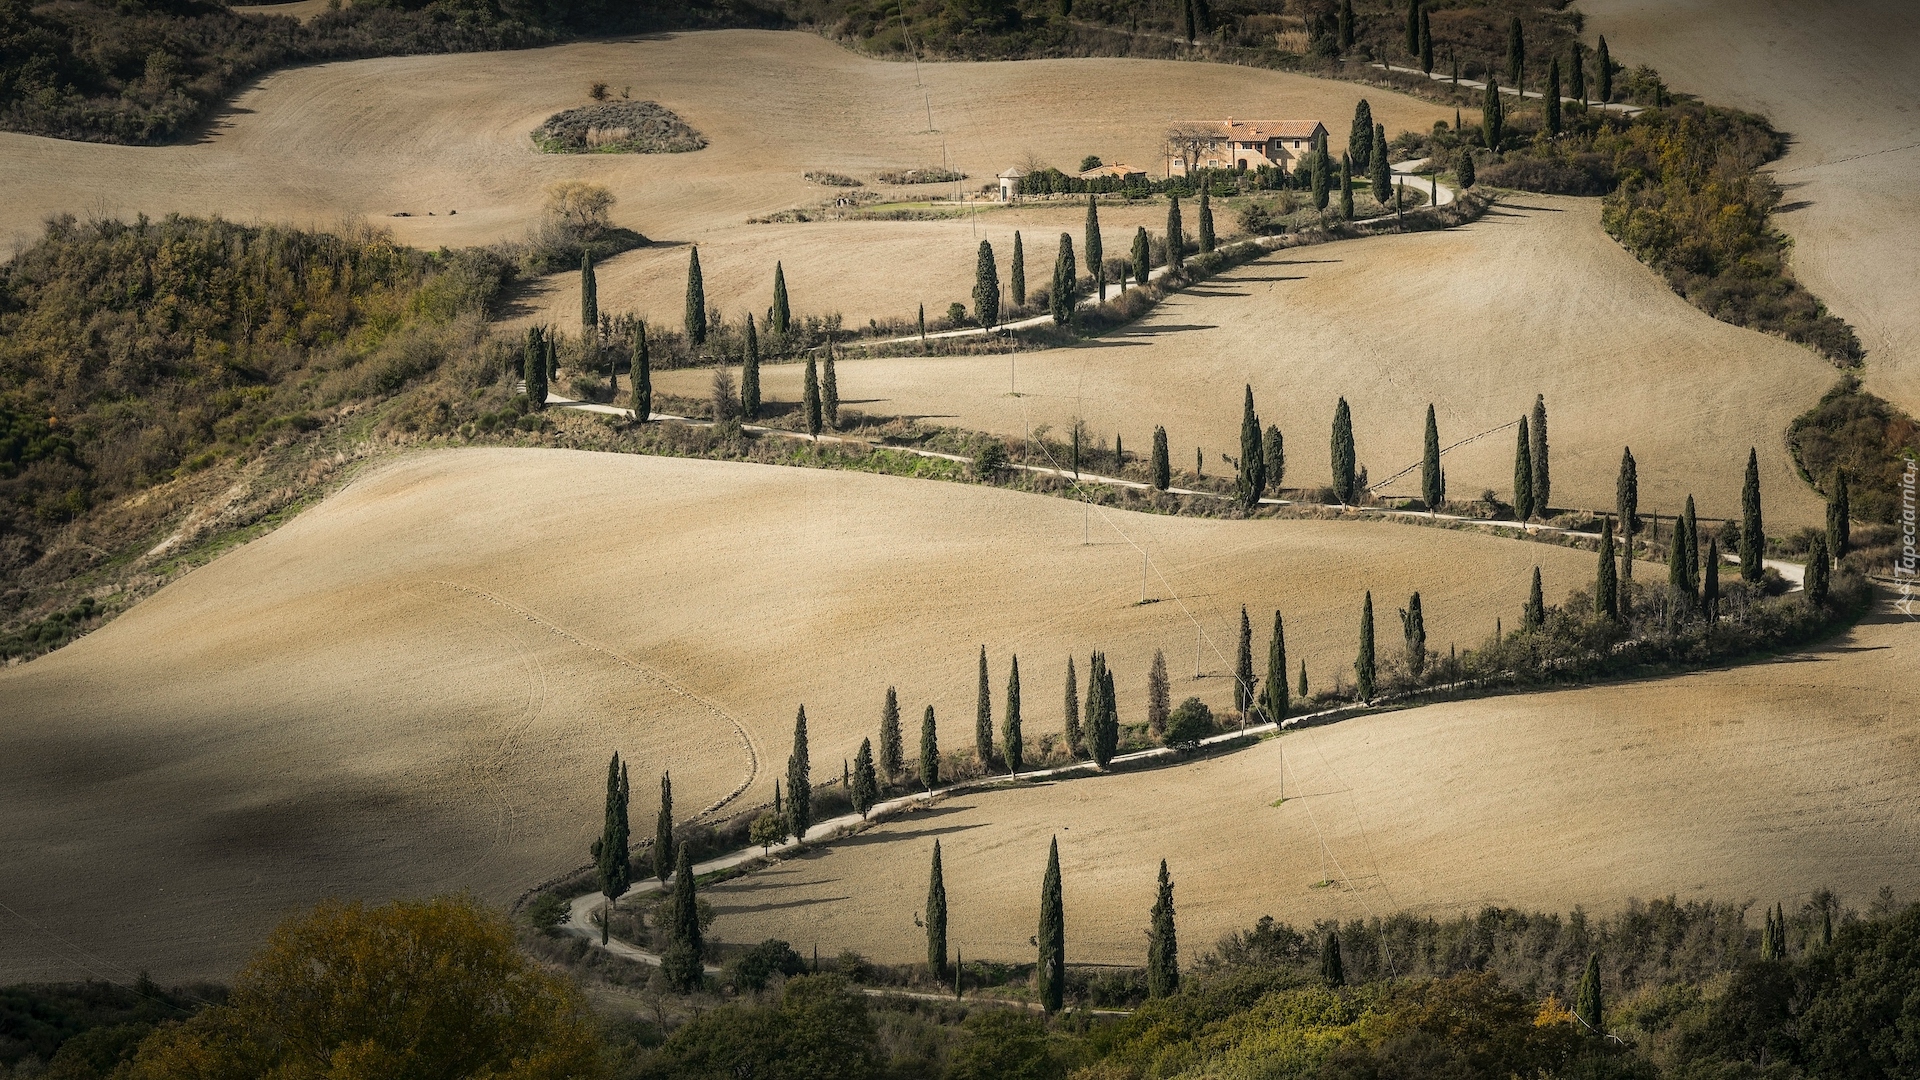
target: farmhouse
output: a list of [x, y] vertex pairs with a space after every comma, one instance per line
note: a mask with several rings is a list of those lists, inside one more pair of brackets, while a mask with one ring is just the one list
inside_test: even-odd
[[1096, 180], [1106, 178], [1117, 178], [1125, 185], [1145, 180], [1145, 170], [1121, 163], [1101, 165], [1078, 173], [1077, 177], [1082, 180]]
[[1244, 170], [1267, 166], [1288, 170], [1327, 130], [1320, 121], [1255, 121], [1235, 120], [1230, 117], [1225, 120], [1188, 122], [1176, 126], [1169, 136], [1167, 168], [1168, 176], [1185, 175], [1189, 167]]

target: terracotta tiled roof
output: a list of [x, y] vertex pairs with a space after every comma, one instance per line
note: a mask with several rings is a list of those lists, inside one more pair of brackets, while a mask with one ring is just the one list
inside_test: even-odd
[[1230, 120], [1211, 122], [1222, 128], [1223, 137], [1238, 141], [1263, 141], [1274, 138], [1292, 141], [1304, 141], [1310, 139], [1323, 122], [1316, 121], [1288, 121], [1282, 120], [1246, 121]]
[[1121, 163], [1114, 163], [1100, 166], [1077, 174], [1079, 179], [1091, 179], [1110, 176], [1123, 178], [1134, 175], [1144, 175], [1144, 170]]

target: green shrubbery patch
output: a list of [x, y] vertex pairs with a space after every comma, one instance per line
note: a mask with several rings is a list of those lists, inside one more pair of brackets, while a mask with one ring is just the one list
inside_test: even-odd
[[653, 101], [605, 101], [553, 114], [530, 134], [535, 144], [545, 153], [678, 153], [701, 150], [707, 146], [707, 139], [676, 114]]

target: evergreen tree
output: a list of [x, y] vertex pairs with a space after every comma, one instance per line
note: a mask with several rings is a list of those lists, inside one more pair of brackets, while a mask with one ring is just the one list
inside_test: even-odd
[[974, 315], [977, 323], [990, 331], [998, 325], [1000, 291], [994, 254], [989, 241], [981, 240], [977, 254], [976, 279], [973, 291]]
[[1604, 1007], [1598, 953], [1590, 955], [1583, 974], [1575, 1001], [1574, 1014], [1589, 1032], [1596, 1035], [1604, 1033], [1602, 1026]]
[[1513, 477], [1513, 505], [1517, 520], [1524, 522], [1532, 517], [1534, 509], [1533, 482], [1533, 467], [1531, 459], [1531, 444], [1528, 419], [1523, 416], [1519, 421], [1517, 443]]
[[1280, 611], [1274, 613], [1273, 630], [1270, 638], [1267, 674], [1261, 697], [1261, 704], [1269, 720], [1277, 725], [1286, 719], [1288, 706], [1287, 685], [1287, 667], [1283, 624]]
[[920, 780], [924, 788], [929, 791], [940, 785], [939, 760], [935, 714], [932, 706], [928, 705], [924, 713], [921, 736], [919, 767]]
[[943, 979], [947, 966], [947, 902], [944, 884], [940, 841], [936, 839], [932, 857], [929, 888], [924, 922], [927, 936], [927, 961], [930, 974], [937, 980]]
[[1704, 568], [1702, 594], [1703, 609], [1709, 622], [1717, 621], [1719, 596], [1719, 578], [1720, 554], [1717, 541], [1710, 539]]
[[674, 879], [674, 892], [667, 919], [667, 937], [669, 943], [662, 960], [662, 972], [672, 986], [684, 992], [698, 989], [704, 980], [703, 960], [704, 944], [699, 918], [693, 871], [689, 863], [688, 849], [684, 845], [678, 850]]
[[1757, 451], [1750, 448], [1742, 496], [1742, 522], [1739, 553], [1742, 579], [1757, 583], [1762, 578], [1765, 547], [1765, 534], [1762, 520]]
[[1392, 187], [1390, 166], [1388, 160], [1389, 153], [1383, 125], [1376, 125], [1372, 138], [1372, 146], [1369, 158], [1369, 181], [1373, 196], [1382, 206], [1386, 205]]
[[1603, 104], [1611, 101], [1613, 68], [1608, 45], [1604, 35], [1600, 35], [1596, 52], [1595, 77], [1597, 84], [1597, 100]]
[[1430, 403], [1426, 416], [1422, 468], [1422, 484], [1423, 500], [1430, 512], [1436, 512], [1444, 503], [1444, 493], [1440, 462], [1440, 447], [1434, 406]]
[[777, 260], [773, 289], [773, 302], [769, 325], [770, 332], [783, 337], [790, 331], [791, 321], [791, 313], [786, 283], [784, 277], [783, 265]]
[[1170, 466], [1168, 440], [1164, 427], [1156, 426], [1153, 438], [1151, 459], [1152, 487], [1165, 492], [1170, 486]]
[[1098, 655], [1101, 712], [1099, 724], [1093, 729], [1095, 762], [1103, 769], [1109, 764], [1118, 747], [1119, 731], [1117, 700], [1113, 676], [1103, 653]]
[[853, 807], [864, 819], [877, 801], [878, 785], [871, 739], [864, 738], [855, 759], [850, 795]]
[[1340, 195], [1340, 216], [1342, 220], [1351, 221], [1354, 217], [1352, 178], [1352, 163], [1347, 157], [1343, 156], [1339, 173]]
[[677, 848], [674, 832], [673, 798], [669, 772], [662, 775], [660, 805], [656, 823], [656, 833], [652, 856], [656, 877], [661, 883], [666, 881], [670, 865], [674, 862]]
[[1668, 570], [1669, 575], [1670, 619], [1674, 625], [1685, 620], [1690, 607], [1691, 595], [1687, 590], [1688, 564], [1687, 550], [1688, 544], [1684, 519], [1676, 519], [1673, 536], [1669, 548]]
[[[607, 910], [610, 915], [614, 903], [627, 891], [631, 883], [628, 803], [629, 793], [627, 771], [616, 752], [610, 761], [607, 778], [603, 830], [601, 837], [591, 845], [600, 890], [607, 902]], [[608, 921], [602, 920], [602, 945], [608, 942]]]
[[1010, 272], [1010, 283], [1011, 297], [1015, 306], [1024, 307], [1027, 300], [1023, 242], [1020, 232], [1016, 230]]
[[1321, 954], [1321, 979], [1327, 986], [1336, 988], [1345, 985], [1345, 979], [1340, 944], [1337, 929], [1330, 928], [1322, 943]]
[[1558, 137], [1562, 132], [1561, 75], [1558, 58], [1550, 61], [1548, 80], [1545, 97], [1545, 110], [1546, 132], [1551, 137]]
[[1153, 737], [1159, 739], [1163, 737], [1171, 710], [1171, 695], [1170, 682], [1163, 651], [1157, 648], [1150, 668], [1148, 684], [1148, 728]]
[[1516, 16], [1511, 19], [1509, 27], [1507, 65], [1506, 71], [1509, 82], [1518, 90], [1524, 90], [1524, 82], [1526, 55], [1523, 27], [1520, 18]]
[[1093, 278], [1098, 299], [1104, 303], [1106, 283], [1104, 263], [1104, 250], [1099, 223], [1096, 196], [1089, 192], [1084, 234], [1084, 251], [1089, 275]]
[[1825, 603], [1829, 588], [1830, 561], [1825, 534], [1816, 534], [1812, 539], [1804, 579], [1804, 589], [1808, 603], [1817, 607]]
[[705, 344], [707, 333], [706, 302], [701, 268], [697, 247], [690, 248], [690, 258], [686, 291], [684, 317], [684, 328], [689, 347], [697, 349]]
[[1356, 699], [1362, 702], [1370, 702], [1375, 694], [1375, 653], [1373, 608], [1370, 589], [1365, 596], [1360, 626], [1360, 644], [1355, 664], [1356, 678]]
[[1353, 48], [1355, 37], [1355, 14], [1353, 10], [1351, 0], [1342, 0], [1337, 16], [1337, 44], [1341, 54], [1345, 54]]
[[835, 365], [831, 342], [829, 341], [822, 374], [823, 417], [826, 429], [837, 430], [838, 420], [839, 398]]
[[1537, 565], [1533, 570], [1530, 592], [1523, 615], [1523, 628], [1529, 630], [1538, 630], [1543, 626], [1545, 616], [1541, 572]]
[[745, 349], [740, 388], [742, 414], [744, 419], [751, 420], [758, 418], [761, 406], [760, 369], [760, 352], [753, 314], [749, 311], [745, 320]]
[[1411, 595], [1408, 607], [1400, 611], [1408, 670], [1417, 678], [1423, 673], [1426, 660], [1426, 636], [1422, 604], [1420, 594], [1416, 591]]
[[1306, 666], [1303, 658], [1299, 667], [1299, 674], [1296, 694], [1305, 704], [1310, 695]]
[[1535, 509], [1543, 520], [1549, 516], [1550, 481], [1549, 450], [1547, 431], [1547, 416], [1543, 395], [1537, 395], [1532, 411], [1529, 428], [1530, 434], [1530, 458], [1532, 470], [1532, 492]]
[[1051, 843], [1047, 866], [1043, 880], [1038, 935], [1038, 960], [1036, 973], [1038, 997], [1048, 1016], [1057, 1013], [1063, 1008], [1066, 976], [1064, 949], [1064, 917], [1062, 887], [1056, 836]]
[[1065, 685], [1064, 707], [1064, 735], [1070, 755], [1077, 758], [1084, 754], [1084, 736], [1082, 726], [1082, 714], [1074, 662], [1070, 655], [1068, 662]]
[[813, 357], [809, 355], [806, 361], [803, 379], [803, 408], [808, 434], [817, 438], [823, 427], [822, 407], [817, 365]]
[[1331, 459], [1334, 494], [1344, 504], [1350, 505], [1357, 501], [1356, 454], [1349, 406], [1341, 397], [1337, 404], [1332, 428], [1331, 445]]
[[1166, 860], [1160, 862], [1156, 902], [1151, 909], [1147, 969], [1148, 995], [1153, 998], [1164, 998], [1177, 993], [1179, 985], [1178, 954], [1173, 893]]
[[581, 269], [581, 316], [583, 343], [588, 345], [590, 351], [597, 351], [599, 323], [599, 310], [597, 300], [597, 276], [590, 250], [583, 249]]
[[1435, 58], [1431, 28], [1428, 12], [1423, 8], [1420, 14], [1420, 60], [1423, 73], [1432, 75], [1435, 65]]
[[986, 651], [984, 645], [980, 648], [978, 660], [976, 709], [976, 755], [984, 771], [991, 771], [994, 759], [989, 677]]
[[1691, 600], [1697, 600], [1700, 588], [1700, 570], [1699, 565], [1700, 553], [1698, 529], [1693, 496], [1689, 493], [1682, 520], [1686, 533], [1683, 568], [1686, 574], [1685, 587]]
[[1002, 723], [1002, 751], [1009, 772], [1017, 774], [1023, 767], [1024, 747], [1021, 718], [1020, 685], [1018, 659], [1016, 654], [1012, 659], [1006, 694], [1006, 707]]
[[644, 322], [636, 322], [631, 347], [631, 360], [632, 392], [630, 404], [637, 424], [650, 421], [652, 397], [649, 346]]
[[547, 357], [550, 346], [543, 328], [535, 327], [528, 331], [526, 370], [526, 395], [530, 408], [536, 411], [545, 410], [548, 393], [548, 368]]
[[1638, 499], [1637, 476], [1637, 464], [1628, 447], [1624, 450], [1616, 482], [1616, 513], [1620, 516], [1623, 545], [1622, 580], [1629, 583], [1632, 579], [1632, 564], [1638, 523], [1637, 512]]
[[804, 842], [807, 831], [812, 823], [812, 791], [807, 724], [803, 706], [798, 710], [793, 739], [793, 749], [787, 766], [788, 820], [790, 832], [797, 841]]
[[1167, 261], [1169, 272], [1178, 273], [1183, 267], [1185, 241], [1178, 193], [1170, 193], [1166, 233]]
[[1761, 938], [1760, 959], [1769, 962], [1781, 959], [1777, 946], [1776, 927], [1773, 910], [1769, 908], [1764, 911], [1765, 922]]
[[1243, 720], [1251, 710], [1256, 699], [1256, 686], [1251, 645], [1252, 638], [1250, 621], [1246, 607], [1242, 606], [1236, 655], [1234, 697], [1236, 711], [1241, 712]]
[[903, 738], [896, 689], [890, 685], [886, 693], [880, 726], [879, 771], [890, 782], [898, 777], [904, 764], [903, 751]]
[[1422, 7], [1421, 0], [1408, 0], [1403, 45], [1407, 55], [1418, 55], [1419, 45], [1419, 18]]
[[1251, 387], [1248, 383], [1245, 388], [1236, 489], [1237, 498], [1243, 508], [1250, 513], [1257, 508], [1266, 486], [1264, 451], [1260, 421], [1255, 411]]
[[919, 303], [918, 308], [917, 323], [918, 333], [924, 351], [926, 344], [926, 338], [927, 334], [926, 330], [925, 307], [924, 303]]
[[1603, 521], [1599, 546], [1598, 563], [1595, 588], [1595, 612], [1612, 620], [1619, 619], [1619, 602], [1620, 585], [1616, 568], [1612, 521], [1608, 518]]
[[1150, 243], [1146, 230], [1142, 226], [1137, 228], [1133, 243], [1132, 252], [1133, 271], [1136, 285], [1144, 288], [1149, 283], [1150, 273]]
[[[1347, 155], [1354, 169], [1364, 171], [1369, 168], [1374, 128], [1374, 122], [1369, 102], [1363, 98], [1356, 105], [1350, 129]], [[1411, 51], [1417, 48], [1417, 17], [1415, 6], [1409, 6], [1409, 27], [1413, 44]]]
[[1056, 259], [1051, 294], [1051, 312], [1055, 325], [1066, 326], [1071, 323], [1075, 306], [1078, 274], [1072, 239], [1069, 233], [1062, 233]]
[[1462, 189], [1472, 188], [1477, 180], [1473, 155], [1470, 147], [1461, 147], [1456, 168], [1456, 177]]
[[1570, 47], [1567, 94], [1584, 105], [1588, 99], [1586, 93], [1586, 81], [1583, 65], [1583, 56], [1580, 45], [1576, 40]]
[[1265, 470], [1266, 489], [1278, 495], [1284, 478], [1286, 462], [1283, 435], [1278, 427], [1270, 424], [1266, 429], [1262, 443], [1262, 453]]
[[546, 377], [549, 383], [558, 378], [558, 347], [560, 335], [556, 332], [548, 335], [546, 342]]
[[1323, 211], [1328, 207], [1332, 182], [1332, 173], [1331, 160], [1326, 150], [1322, 149], [1311, 154], [1310, 174], [1310, 190], [1315, 210]]
[[1832, 493], [1828, 503], [1826, 517], [1826, 536], [1829, 549], [1835, 561], [1846, 556], [1850, 542], [1850, 499], [1845, 471], [1836, 468], [1831, 485]]
[[1216, 240], [1213, 214], [1210, 203], [1210, 192], [1204, 185], [1201, 192], [1198, 212], [1197, 235], [1198, 244], [1200, 252], [1211, 252], [1215, 250]]
[[1184, 34], [1186, 42], [1191, 45], [1197, 41], [1198, 33], [1196, 22], [1196, 15], [1193, 0], [1185, 0], [1182, 5], [1184, 21]]
[[1504, 106], [1496, 80], [1489, 76], [1483, 95], [1482, 133], [1487, 147], [1491, 150], [1498, 151], [1504, 138]]

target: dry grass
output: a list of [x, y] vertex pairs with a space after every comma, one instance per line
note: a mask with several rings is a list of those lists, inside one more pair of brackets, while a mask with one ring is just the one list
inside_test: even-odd
[[1794, 273], [1836, 313], [1854, 324], [1868, 353], [1864, 382], [1910, 413], [1920, 410], [1920, 306], [1913, 302], [1911, 285], [1920, 248], [1920, 195], [1912, 179], [1920, 166], [1920, 113], [1911, 104], [1920, 96], [1920, 9], [1904, 0], [1876, 0], [1822, 8], [1817, 18], [1790, 0], [1695, 0], [1679, 8], [1652, 0], [1597, 0], [1583, 4], [1589, 34], [1605, 33], [1616, 55], [1656, 66], [1676, 89], [1764, 113], [1794, 141], [1773, 171], [1785, 189], [1785, 211], [1775, 223], [1794, 239]]
[[[1824, 520], [1815, 495], [1793, 474], [1784, 428], [1832, 382], [1832, 367], [1803, 347], [1717, 322], [1688, 305], [1600, 230], [1597, 201], [1528, 195], [1496, 208], [1479, 222], [1455, 230], [1347, 242], [1285, 251], [1178, 294], [1138, 323], [1078, 347], [1018, 356], [843, 360], [837, 369], [842, 400], [865, 412], [930, 416], [938, 422], [1017, 435], [1044, 422], [1063, 433], [1078, 412], [1104, 437], [1118, 431], [1130, 448], [1145, 453], [1155, 424], [1168, 427], [1175, 469], [1191, 469], [1194, 445], [1205, 447], [1209, 472], [1222, 471], [1221, 452], [1237, 454], [1242, 387], [1251, 382], [1263, 420], [1279, 424], [1287, 436], [1289, 485], [1329, 483], [1327, 432], [1337, 397], [1353, 407], [1360, 459], [1379, 480], [1419, 460], [1425, 406], [1436, 403], [1443, 445], [1517, 419], [1542, 392], [1549, 407], [1555, 505], [1612, 507], [1621, 446], [1630, 444], [1639, 463], [1642, 511], [1678, 512], [1692, 492], [1703, 515], [1737, 515], [1746, 447], [1759, 448], [1768, 520], [1777, 531]], [[1472, 500], [1489, 486], [1505, 496], [1511, 488], [1514, 437], [1508, 430], [1452, 452], [1446, 459], [1450, 497]], [[781, 365], [763, 372], [763, 391], [772, 399], [799, 400], [799, 368]], [[697, 395], [705, 372], [662, 372], [657, 385], [668, 393]], [[1418, 470], [1387, 490], [1417, 497]]]
[[[1058, 731], [1065, 657], [1108, 650], [1129, 718], [1144, 708], [1144, 679], [1154, 648], [1166, 649], [1179, 689], [1226, 707], [1228, 679], [1191, 680], [1198, 619], [1210, 676], [1230, 670], [1240, 602], [1253, 607], [1262, 656], [1272, 607], [1286, 609], [1291, 653], [1323, 688], [1352, 662], [1361, 590], [1373, 588], [1387, 642], [1395, 605], [1420, 588], [1434, 646], [1482, 639], [1498, 614], [1517, 619], [1531, 566], [1542, 565], [1549, 596], [1559, 597], [1588, 577], [1592, 556], [1554, 547], [1373, 523], [1228, 522], [1114, 513], [1093, 516], [1093, 545], [1082, 546], [1083, 509], [1063, 500], [938, 482], [761, 466], [539, 450], [477, 450], [416, 455], [379, 468], [291, 523], [176, 582], [88, 638], [0, 675], [0, 840], [11, 908], [117, 964], [164, 978], [228, 974], [283, 913], [327, 895], [380, 897], [468, 889], [494, 902], [586, 861], [607, 753], [619, 749], [634, 769], [637, 823], [652, 821], [654, 777], [671, 768], [683, 818], [729, 794], [750, 767], [730, 724], [660, 682], [667, 678], [741, 720], [761, 765], [747, 801], [765, 800], [787, 753], [795, 705], [806, 702], [821, 775], [874, 731], [885, 686], [897, 685], [910, 722], [933, 703], [947, 747], [971, 742], [976, 648], [987, 645], [999, 686], [1010, 654], [1021, 655], [1029, 731]], [[0, 938], [0, 981], [83, 977], [53, 938], [21, 931]], [[1141, 556], [1120, 534], [1152, 552], [1154, 604], [1139, 605]], [[102, 885], [100, 873], [138, 878], [138, 902]]]

